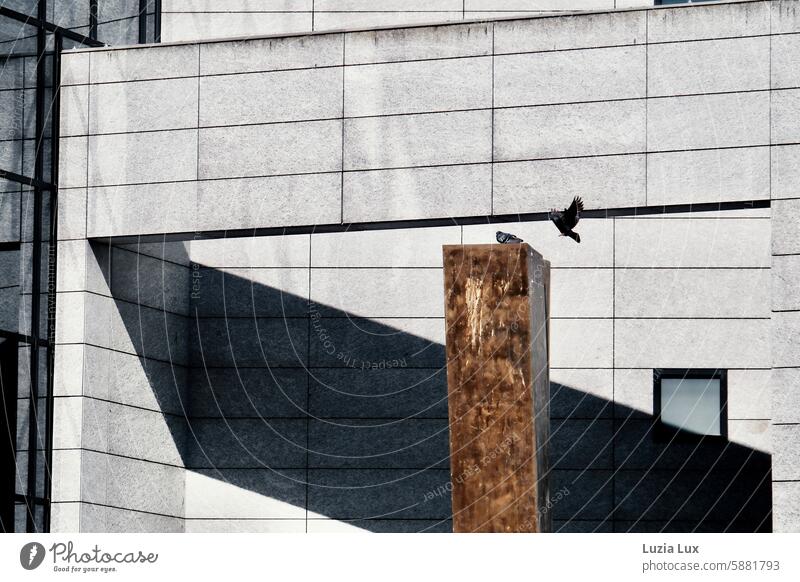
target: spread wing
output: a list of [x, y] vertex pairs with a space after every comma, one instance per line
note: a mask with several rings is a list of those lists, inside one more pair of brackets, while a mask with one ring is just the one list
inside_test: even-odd
[[579, 212], [584, 209], [582, 201], [580, 197], [576, 196], [569, 208], [565, 210], [561, 218], [563, 225], [566, 229], [570, 230], [576, 226], [580, 217]]

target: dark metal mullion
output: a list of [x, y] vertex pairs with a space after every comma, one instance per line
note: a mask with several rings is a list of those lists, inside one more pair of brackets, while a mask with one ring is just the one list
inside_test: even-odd
[[89, 5], [89, 37], [93, 40], [97, 40], [98, 24], [98, 0], [90, 0]]
[[[42, 189], [34, 187], [34, 205], [31, 280], [31, 301], [30, 334], [33, 340], [30, 345], [30, 363], [29, 380], [30, 384], [28, 466], [27, 498], [36, 498], [38, 435], [38, 405], [39, 317], [41, 250]], [[35, 164], [34, 177], [38, 180], [43, 180], [43, 149], [45, 125], [45, 112], [44, 108], [46, 72], [45, 67], [45, 60], [47, 33], [43, 26], [39, 26], [37, 32], [37, 60], [36, 67], [37, 83], [35, 91], [36, 121], [35, 126]], [[36, 532], [35, 509], [27, 504], [26, 531]], [[38, 14], [40, 22], [46, 21], [47, 7], [47, 0], [38, 0]]]
[[148, 0], [139, 0], [139, 44], [147, 44], [147, 8]]
[[[63, 36], [58, 32], [54, 32], [54, 38], [53, 61], [51, 66], [52, 86], [50, 109], [51, 128], [50, 135], [51, 142], [50, 147], [51, 164], [50, 171], [49, 182], [52, 186], [49, 189], [50, 196], [55, 197], [57, 189], [58, 179], [58, 163], [60, 127], [60, 76], [61, 54], [63, 47]], [[51, 207], [50, 212], [50, 220], [51, 224], [55, 224], [55, 216], [54, 211]], [[50, 238], [51, 243], [56, 239]]]
[[26, 185], [43, 189], [52, 189], [54, 185], [36, 179], [11, 172], [6, 170], [0, 169], [0, 178]]
[[49, 499], [45, 498], [37, 497], [31, 498], [26, 495], [23, 495], [15, 493], [13, 497], [15, 502], [20, 502], [33, 505], [44, 505], [49, 503]]
[[161, 20], [162, 4], [162, 0], [155, 0], [154, 5], [154, 43], [161, 43]]
[[[29, 344], [33, 343], [34, 338], [28, 335], [0, 330], [0, 337], [17, 341], [25, 344]], [[38, 340], [40, 346], [45, 347], [49, 347], [49, 343], [45, 340], [40, 338]], [[4, 249], [3, 246], [6, 243], [0, 243], [0, 250], [19, 250], [19, 245], [17, 244], [16, 248], [10, 248]]]
[[[53, 437], [54, 379], [54, 361], [56, 298], [56, 286], [58, 218], [58, 193], [56, 189], [49, 190], [50, 210], [49, 250], [47, 301], [47, 339], [49, 346], [47, 353], [47, 368], [45, 450], [45, 466], [46, 470], [43, 495], [47, 498], [43, 511], [43, 530], [49, 533], [51, 520], [51, 499]], [[60, 78], [61, 56], [63, 48], [63, 37], [56, 32], [52, 67], [53, 87], [51, 119], [51, 183], [58, 184], [58, 171], [60, 124]], [[96, 0], [94, 1], [96, 17]]]
[[[9, 241], [7, 242], [0, 242], [0, 252], [13, 251], [19, 251], [20, 247], [20, 241]], [[6, 332], [0, 328], [0, 337], [5, 337], [4, 334], [11, 332]]]

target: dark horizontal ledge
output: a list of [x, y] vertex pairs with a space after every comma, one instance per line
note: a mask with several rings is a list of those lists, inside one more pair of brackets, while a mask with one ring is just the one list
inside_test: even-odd
[[[294, 226], [286, 227], [271, 227], [134, 235], [92, 238], [94, 240], [111, 244], [178, 242], [197, 240], [262, 237], [381, 230], [409, 229], [454, 226], [464, 226], [501, 223], [542, 221], [548, 220], [548, 212], [530, 213], [413, 219], [403, 220]], [[581, 218], [610, 218], [636, 216], [665, 215], [677, 213], [704, 212], [749, 209], [761, 209], [770, 207], [770, 199], [759, 200], [688, 204], [628, 207], [588, 210], [581, 212]]]
[[[0, 252], [6, 252], [19, 251], [21, 245], [20, 241], [9, 241], [7, 242], [0, 242]], [[14, 286], [20, 286], [19, 284], [17, 285], [11, 285]]]
[[14, 331], [4, 330], [0, 330], [0, 338], [8, 339], [19, 342], [21, 348], [27, 347], [36, 342], [41, 347], [50, 347], [50, 342], [46, 339]]
[[[419, 527], [428, 526], [405, 534], [426, 534], [431, 528], [440, 524], [450, 527], [452, 517], [448, 515], [447, 517], [394, 517], [372, 516], [345, 518], [324, 516], [320, 517], [229, 517], [187, 517], [182, 519], [190, 526], [193, 522], [207, 523], [212, 522], [222, 522], [233, 525], [238, 525], [242, 522], [265, 523], [285, 522], [303, 524], [323, 523], [328, 522], [351, 524], [360, 524], [365, 526], [361, 531], [368, 532], [365, 525], [376, 523], [404, 523], [413, 524]], [[297, 505], [298, 509], [302, 510], [305, 506]], [[393, 533], [403, 533], [402, 529]], [[197, 533], [207, 533], [199, 530]]]
[[18, 174], [4, 169], [0, 169], [0, 179], [4, 179], [24, 185], [45, 190], [54, 191], [56, 187], [53, 185], [34, 178]]

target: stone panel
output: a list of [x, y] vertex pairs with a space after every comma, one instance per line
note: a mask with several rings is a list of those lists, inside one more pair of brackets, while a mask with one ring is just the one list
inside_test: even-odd
[[91, 83], [100, 83], [123, 82], [150, 79], [161, 79], [181, 77], [196, 77], [198, 73], [198, 45], [166, 45], [164, 46], [151, 46], [126, 50], [99, 50], [91, 52]]
[[769, 337], [770, 331], [770, 319], [748, 320], [652, 319], [634, 320], [617, 319], [615, 327], [615, 364], [622, 367], [706, 368], [765, 367], [770, 365]]
[[661, 98], [648, 100], [647, 143], [648, 151], [658, 151], [762, 145], [770, 143], [769, 116], [770, 92], [754, 92], [711, 95]]
[[[314, 173], [316, 174], [208, 180], [197, 183], [197, 218], [195, 223], [187, 223], [181, 230], [199, 229], [206, 230], [233, 230], [271, 227], [339, 223], [341, 218], [341, 175], [337, 173]], [[245, 169], [241, 167], [231, 170], [214, 167], [209, 172], [259, 172], [258, 161], [253, 159], [253, 165]], [[303, 164], [300, 160], [286, 160], [286, 164]], [[264, 171], [281, 171], [275, 166]]]
[[769, 306], [770, 269], [628, 269], [617, 270], [615, 285], [615, 313], [617, 317], [743, 318], [753, 317], [770, 318]]
[[345, 121], [344, 136], [344, 170], [356, 170], [486, 162], [491, 161], [492, 117], [490, 110], [463, 112], [350, 119]]
[[647, 66], [645, 48], [641, 46], [503, 55], [495, 57], [494, 75], [495, 107], [535, 105], [618, 99], [641, 98], [646, 96]]
[[[496, 215], [548, 211], [553, 208], [562, 207], [575, 196], [583, 196], [585, 208], [621, 208], [646, 205], [646, 172], [644, 155], [622, 155], [500, 163], [495, 164], [493, 182], [494, 187], [493, 208]], [[591, 197], [586, 195], [591, 190]]]
[[413, 237], [408, 237], [409, 231], [405, 229], [350, 231], [342, 233], [315, 234], [311, 235], [311, 262], [314, 267], [442, 267], [441, 246], [447, 244], [458, 244], [460, 240], [460, 226], [417, 228], [413, 229]]
[[[89, 186], [96, 186], [176, 181], [197, 179], [197, 130], [174, 130], [163, 132], [134, 133], [90, 136], [89, 141]], [[70, 181], [69, 186], [78, 186], [83, 184]], [[163, 163], [169, 158], [170, 164]], [[80, 140], [86, 138], [74, 138]]]
[[199, 156], [199, 179], [228, 178], [336, 171], [341, 170], [341, 120], [329, 121], [314, 121], [256, 126], [242, 126], [202, 129], [200, 133]]
[[[337, 67], [247, 74], [202, 77], [200, 81], [200, 97], [199, 122], [201, 126], [217, 126], [310, 120], [341, 117], [342, 111], [342, 69]], [[195, 108], [195, 117], [199, 114]]]
[[[762, 219], [704, 218], [699, 215], [695, 218], [645, 218], [616, 220], [616, 263], [618, 267], [770, 267], [770, 221]], [[710, 240], [714, 241], [713, 245], [708, 244]]]
[[477, 57], [471, 58], [354, 66], [345, 68], [345, 115], [349, 117], [359, 116], [458, 110], [491, 107], [491, 57]]
[[388, 317], [444, 317], [442, 274], [439, 269], [338, 269], [313, 269], [311, 276], [311, 293], [312, 309], [323, 316]]
[[378, 221], [484, 215], [491, 214], [491, 167], [487, 164], [354, 172], [345, 173], [344, 180], [343, 222], [371, 222]]
[[633, 101], [574, 104], [497, 110], [495, 116], [494, 159], [500, 161], [615, 154], [643, 152], [645, 148], [645, 102]]
[[89, 106], [89, 132], [93, 134], [116, 133], [192, 128], [197, 127], [198, 91], [197, 78], [174, 79], [92, 85]]
[[691, 7], [687, 9], [673, 8], [650, 11], [646, 13], [648, 18], [648, 43], [704, 39], [766, 35], [770, 33], [770, 2], [753, 2], [751, 3], [737, 3]]
[[345, 56], [345, 64], [362, 64], [384, 62], [447, 58], [490, 55], [492, 50], [492, 24], [486, 23], [408, 29], [404, 28], [360, 32], [348, 34], [346, 39]]
[[[692, 151], [653, 153], [647, 155], [647, 201], [648, 205], [724, 202], [742, 200], [765, 200], [770, 198], [770, 152], [768, 147], [719, 149]], [[776, 163], [773, 159], [773, 174], [776, 170]]]
[[648, 45], [647, 69], [648, 96], [653, 97], [669, 95], [695, 94], [768, 89], [770, 85], [770, 37], [765, 37], [659, 44]]
[[616, 13], [581, 15], [572, 15], [556, 18], [540, 18], [499, 22], [495, 26], [495, 54], [571, 49], [634, 44], [643, 44], [646, 39], [646, 12], [631, 12], [623, 14]]
[[238, 40], [200, 44], [200, 74], [204, 76], [219, 74], [255, 72], [275, 70], [311, 68], [342, 65], [342, 52], [343, 34], [329, 34], [327, 35], [299, 36], [294, 37]]

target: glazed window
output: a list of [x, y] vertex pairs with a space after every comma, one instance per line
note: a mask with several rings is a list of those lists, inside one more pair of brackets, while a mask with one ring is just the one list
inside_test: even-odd
[[654, 373], [654, 413], [656, 420], [656, 438], [677, 436], [682, 437], [700, 436], [727, 437], [727, 375], [725, 370], [687, 369], [656, 369]]

